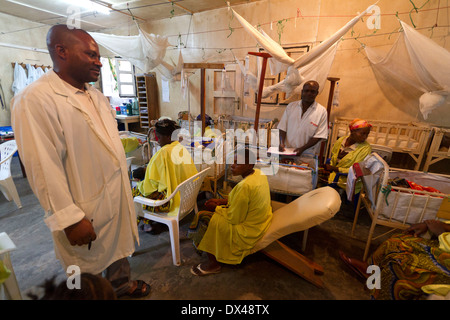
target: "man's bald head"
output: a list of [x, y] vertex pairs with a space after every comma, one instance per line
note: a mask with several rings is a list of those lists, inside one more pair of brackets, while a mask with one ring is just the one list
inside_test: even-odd
[[70, 28], [66, 25], [57, 25], [50, 28], [47, 37], [47, 45], [53, 64], [54, 71], [64, 80], [73, 86], [80, 89], [84, 88], [84, 83], [97, 81], [100, 74], [100, 70], [101, 66], [99, 48], [95, 40], [85, 31], [80, 29]]
[[91, 37], [87, 32], [81, 29], [70, 28], [66, 25], [60, 24], [62, 25], [56, 25], [51, 27], [48, 31], [46, 41], [48, 50], [53, 61], [55, 62], [56, 54], [56, 46], [59, 45], [67, 46], [77, 41], [80, 41], [80, 36], [82, 35]]

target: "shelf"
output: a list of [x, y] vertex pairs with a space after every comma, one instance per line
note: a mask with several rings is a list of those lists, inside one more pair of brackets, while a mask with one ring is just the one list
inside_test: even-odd
[[136, 76], [137, 90], [137, 95], [139, 107], [140, 117], [140, 124], [141, 128], [149, 128], [150, 121], [158, 118], [159, 111], [158, 96], [156, 77], [155, 73], [149, 73], [142, 75]]

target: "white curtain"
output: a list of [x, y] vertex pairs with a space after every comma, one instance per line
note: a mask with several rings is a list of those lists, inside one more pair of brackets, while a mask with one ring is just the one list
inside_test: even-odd
[[[419, 108], [424, 118], [427, 119], [430, 113], [435, 109], [449, 100], [448, 98], [450, 91], [450, 74], [449, 70], [450, 62], [450, 52], [402, 21], [400, 21], [403, 31], [388, 53], [386, 54], [377, 49], [369, 47], [365, 47], [365, 51], [370, 62], [375, 75], [380, 86], [387, 96], [387, 97], [395, 101], [407, 101], [409, 97], [416, 96], [415, 92], [419, 91], [421, 95], [418, 100]], [[390, 91], [395, 91], [395, 97], [389, 92]]]

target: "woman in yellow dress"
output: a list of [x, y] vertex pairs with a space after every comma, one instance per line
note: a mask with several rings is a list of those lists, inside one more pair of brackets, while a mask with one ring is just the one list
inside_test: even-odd
[[[179, 128], [174, 121], [167, 119], [158, 121], [155, 125], [155, 134], [161, 149], [152, 156], [147, 166], [144, 179], [137, 184], [133, 191], [133, 196], [142, 196], [156, 200], [162, 200], [171, 194], [179, 184], [198, 173], [194, 163], [187, 149], [178, 141], [172, 141], [172, 135], [175, 130]], [[180, 203], [180, 197], [178, 193], [167, 205], [158, 207], [149, 207], [145, 206], [145, 209], [155, 212], [167, 212], [168, 215], [176, 215], [179, 209]], [[144, 222], [144, 231], [151, 232], [152, 230], [148, 220], [140, 217], [139, 220]]]
[[[211, 199], [205, 204], [214, 212], [203, 211], [199, 212], [190, 227], [194, 231], [191, 236], [198, 250], [208, 252], [208, 261], [191, 268], [192, 273], [199, 276], [221, 272], [221, 263], [230, 264], [240, 264], [244, 257], [248, 255], [254, 246], [267, 230], [272, 220], [272, 213], [270, 193], [267, 177], [258, 169], [254, 169], [255, 158], [252, 152], [246, 147], [245, 152], [236, 151], [234, 162], [231, 166], [231, 171], [234, 176], [240, 175], [243, 179], [235, 186], [228, 196], [228, 200], [220, 199]], [[202, 236], [201, 221], [209, 220], [207, 228]]]
[[[365, 120], [359, 119], [354, 119], [349, 125], [350, 135], [339, 138], [332, 147], [330, 163], [324, 165], [324, 169], [330, 172], [328, 180], [329, 184], [333, 183], [337, 174], [342, 173], [347, 174], [354, 163], [363, 161], [367, 155], [371, 154], [372, 150], [371, 145], [366, 140], [370, 132], [372, 125]], [[345, 190], [347, 178], [346, 175], [340, 175], [336, 185]], [[359, 193], [362, 185], [358, 182], [355, 186], [355, 194]]]

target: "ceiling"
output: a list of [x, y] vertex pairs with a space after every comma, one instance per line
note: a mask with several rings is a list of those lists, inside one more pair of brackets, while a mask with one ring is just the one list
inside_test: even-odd
[[[128, 1], [120, 0], [0, 0], [0, 12], [32, 21], [50, 25], [75, 23], [80, 22], [78, 26], [88, 31], [98, 31], [115, 28], [121, 25], [127, 25], [134, 19], [139, 23], [141, 23], [184, 15], [189, 15], [205, 11], [226, 7], [228, 1], [231, 6], [246, 3], [260, 1], [262, 0], [148, 0], [132, 0]], [[100, 13], [104, 8], [109, 9], [109, 14]], [[94, 2], [96, 6], [94, 10], [92, 6]]]

